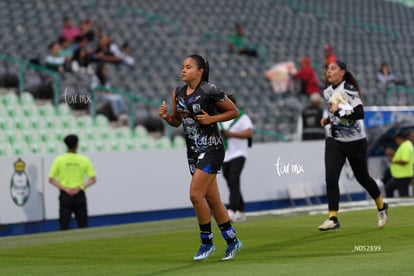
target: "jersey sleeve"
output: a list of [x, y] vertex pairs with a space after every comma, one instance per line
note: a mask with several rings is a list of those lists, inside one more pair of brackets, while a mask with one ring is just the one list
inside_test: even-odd
[[406, 143], [402, 143], [404, 144], [401, 144], [399, 149], [397, 149], [397, 151], [393, 159], [393, 161], [397, 161], [401, 160], [404, 161], [409, 162], [411, 158], [412, 151], [411, 146], [412, 148], [411, 144]]
[[362, 101], [361, 100], [358, 92], [355, 87], [349, 84], [345, 83], [344, 87], [343, 94], [347, 99], [348, 103], [354, 108], [359, 105], [362, 105]]
[[211, 101], [214, 103], [224, 101], [227, 97], [225, 91], [219, 87], [218, 87], [214, 84], [210, 83], [206, 83], [205, 90], [205, 92], [210, 100]]
[[253, 129], [253, 124], [251, 118], [245, 114], [243, 117], [245, 117], [244, 119], [244, 123], [245, 129]]
[[56, 158], [53, 162], [49, 173], [49, 177], [52, 178], [56, 179], [58, 177], [59, 173], [59, 160]]
[[96, 177], [96, 173], [94, 168], [89, 158], [86, 158], [86, 175], [90, 178], [94, 177], [95, 175]]
[[340, 111], [339, 109], [338, 113], [340, 117], [350, 116], [357, 110], [358, 110], [357, 106], [362, 106], [362, 102], [359, 96], [359, 94], [355, 87], [351, 84], [345, 83], [342, 91], [340, 92], [346, 101], [346, 103], [340, 103], [339, 105]]

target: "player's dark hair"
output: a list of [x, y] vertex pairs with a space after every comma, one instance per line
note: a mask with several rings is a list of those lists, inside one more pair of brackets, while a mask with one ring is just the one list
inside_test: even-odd
[[64, 138], [64, 142], [69, 150], [71, 150], [75, 149], [78, 144], [78, 136], [73, 134], [69, 134], [71, 135], [68, 135]]
[[194, 59], [195, 60], [198, 67], [198, 69], [203, 69], [203, 73], [201, 77], [201, 80], [207, 82], [208, 82], [209, 78], [209, 64], [202, 56], [195, 54], [191, 55], [187, 57]]
[[348, 72], [346, 64], [343, 61], [339, 60], [336, 61], [336, 63], [341, 69], [345, 71], [345, 73], [343, 77], [343, 80], [352, 85], [353, 85], [358, 92], [359, 96], [362, 102], [362, 95], [360, 89], [360, 87], [356, 79], [353, 74], [349, 71]]

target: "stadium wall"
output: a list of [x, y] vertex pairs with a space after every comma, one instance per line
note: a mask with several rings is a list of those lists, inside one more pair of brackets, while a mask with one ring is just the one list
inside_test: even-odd
[[[97, 172], [97, 183], [87, 190], [88, 206], [91, 226], [107, 225], [159, 219], [194, 216], [189, 198], [189, 185], [191, 180], [184, 149], [155, 149], [130, 152], [92, 153], [88, 154]], [[324, 175], [324, 141], [319, 141], [309, 142], [274, 143], [254, 144], [250, 151], [242, 177], [242, 188], [247, 211], [270, 209], [291, 206], [295, 201], [299, 205], [316, 201], [312, 200], [318, 198], [317, 202], [323, 202], [325, 194]], [[17, 157], [0, 157], [0, 235], [21, 234], [58, 230], [58, 190], [48, 182], [48, 174], [55, 155], [33, 155]], [[354, 199], [365, 199], [365, 193], [356, 182], [347, 164], [342, 173], [341, 181], [342, 193]], [[218, 180], [223, 202], [228, 202], [228, 190], [223, 177], [219, 175]], [[19, 172], [21, 163], [16, 163], [20, 158], [25, 164], [23, 172]]]

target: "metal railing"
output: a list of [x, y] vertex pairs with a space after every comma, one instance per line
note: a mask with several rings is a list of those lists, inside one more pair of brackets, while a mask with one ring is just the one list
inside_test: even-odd
[[18, 94], [21, 95], [25, 90], [25, 72], [27, 68], [32, 69], [39, 72], [47, 74], [51, 76], [53, 80], [54, 100], [54, 106], [57, 107], [59, 103], [60, 94], [61, 78], [60, 74], [53, 70], [43, 66], [31, 63], [27, 61], [13, 57], [9, 55], [5, 54], [0, 54], [0, 60], [18, 65]]
[[[230, 40], [229, 37], [227, 37], [221, 34], [211, 32], [207, 32], [202, 35], [201, 40], [204, 45], [209, 44], [210, 40], [219, 41], [223, 43], [227, 43], [231, 41]], [[268, 60], [268, 56], [266, 48], [260, 45], [256, 44], [248, 43], [244, 43], [243, 46], [246, 47], [256, 50], [259, 54], [260, 60], [264, 63]]]
[[91, 113], [93, 120], [96, 120], [97, 112], [97, 92], [108, 92], [120, 95], [126, 98], [128, 103], [128, 125], [132, 132], [135, 128], [135, 103], [140, 102], [144, 103], [150, 106], [158, 108], [160, 106], [161, 102], [156, 101], [152, 99], [139, 96], [125, 91], [110, 87], [106, 87], [102, 85], [99, 85], [94, 88], [91, 91], [92, 100], [91, 105]]
[[149, 29], [151, 28], [154, 22], [160, 22], [174, 27], [176, 36], [180, 36], [181, 32], [181, 26], [175, 21], [146, 11], [139, 9], [127, 6], [125, 6], [120, 8], [119, 13], [119, 17], [123, 18], [124, 17], [126, 13], [132, 13], [145, 18], [147, 25]]

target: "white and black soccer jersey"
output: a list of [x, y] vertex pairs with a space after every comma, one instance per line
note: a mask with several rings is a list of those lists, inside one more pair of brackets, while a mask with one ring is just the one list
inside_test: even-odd
[[[329, 136], [339, 141], [346, 142], [354, 141], [366, 138], [363, 120], [363, 114], [362, 103], [358, 92], [354, 86], [344, 81], [335, 87], [331, 85], [326, 88], [323, 94], [326, 101], [329, 102], [332, 96], [338, 93], [344, 98], [346, 99], [347, 103], [340, 103], [338, 111], [334, 113], [329, 110], [330, 127]], [[359, 115], [355, 112], [357, 107]]]
[[203, 110], [210, 115], [218, 114], [219, 112], [216, 107], [216, 103], [225, 100], [227, 96], [223, 90], [211, 83], [205, 82], [201, 82], [200, 84], [192, 94], [186, 95], [187, 85], [176, 89], [176, 108], [180, 115], [181, 115], [183, 127], [186, 139], [188, 157], [194, 157], [194, 153], [196, 155], [220, 148], [224, 150], [223, 143], [217, 123], [214, 123], [207, 125], [200, 124], [194, 117]]

